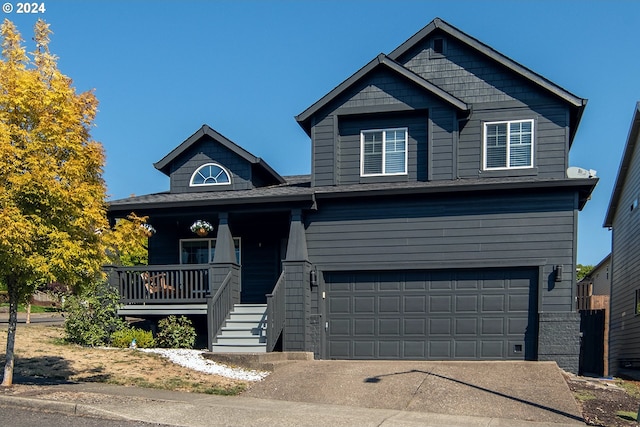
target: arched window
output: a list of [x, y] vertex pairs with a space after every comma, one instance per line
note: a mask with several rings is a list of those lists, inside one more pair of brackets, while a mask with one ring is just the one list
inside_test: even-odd
[[199, 167], [193, 174], [190, 181], [190, 186], [227, 185], [231, 183], [231, 179], [230, 175], [225, 168], [215, 163], [208, 163]]

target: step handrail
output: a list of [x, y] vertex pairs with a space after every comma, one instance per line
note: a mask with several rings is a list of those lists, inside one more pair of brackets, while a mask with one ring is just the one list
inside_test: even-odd
[[207, 315], [209, 323], [209, 350], [212, 350], [212, 346], [215, 340], [232, 310], [234, 305], [232, 287], [232, 271], [229, 271], [222, 283], [213, 297], [209, 298], [207, 304]]
[[266, 351], [271, 352], [273, 351], [280, 335], [283, 332], [285, 324], [285, 300], [284, 277], [284, 272], [282, 272], [276, 283], [272, 292], [266, 295], [267, 299], [266, 324], [267, 324], [266, 332], [267, 340], [267, 346]]

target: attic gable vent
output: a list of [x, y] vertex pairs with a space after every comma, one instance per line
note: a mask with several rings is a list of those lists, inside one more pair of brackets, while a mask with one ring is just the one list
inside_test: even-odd
[[433, 40], [433, 49], [434, 53], [443, 54], [444, 52], [444, 39], [440, 38], [438, 38]]

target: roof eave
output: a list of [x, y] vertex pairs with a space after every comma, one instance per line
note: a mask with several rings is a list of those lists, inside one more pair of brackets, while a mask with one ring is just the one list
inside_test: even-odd
[[[586, 100], [575, 95], [566, 90], [542, 76], [497, 51], [491, 47], [451, 25], [439, 18], [435, 18], [434, 20], [411, 37], [387, 56], [395, 61], [410, 49], [417, 43], [429, 35], [437, 29], [445, 32], [451, 36], [466, 44], [516, 73], [538, 85], [570, 104], [573, 108], [584, 109]], [[577, 115], [581, 116], [581, 112]]]
[[426, 80], [382, 53], [357, 71], [312, 105], [294, 118], [309, 136], [310, 134], [310, 120], [316, 113], [327, 105], [349, 88], [376, 68], [381, 65], [385, 66], [400, 75], [447, 102], [456, 108], [461, 111], [468, 111], [470, 107], [463, 101], [459, 99]]
[[640, 134], [640, 102], [636, 103], [632, 120], [625, 147], [618, 171], [612, 194], [603, 225], [603, 227], [613, 227], [613, 222], [614, 218], [625, 182], [627, 173], [631, 162], [632, 156]]
[[162, 159], [154, 164], [154, 167], [168, 176], [170, 175], [169, 166], [175, 159], [183, 153], [201, 138], [206, 135], [219, 142], [226, 148], [230, 150], [251, 164], [261, 167], [279, 183], [283, 183], [286, 181], [272, 167], [259, 157], [255, 156], [232, 141], [209, 126], [204, 124], [201, 128], [184, 141]]

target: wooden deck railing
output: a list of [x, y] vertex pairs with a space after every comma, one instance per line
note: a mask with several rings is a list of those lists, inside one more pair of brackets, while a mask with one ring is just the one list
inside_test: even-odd
[[210, 289], [209, 266], [181, 265], [163, 265], [155, 266], [118, 267], [108, 269], [111, 283], [118, 287], [122, 304], [170, 303], [205, 303]]
[[266, 330], [267, 340], [266, 352], [272, 352], [274, 349], [278, 339], [284, 328], [285, 322], [285, 300], [284, 277], [284, 271], [280, 276], [271, 294], [267, 294], [267, 320], [266, 318], [267, 326]]

